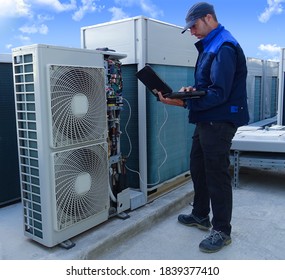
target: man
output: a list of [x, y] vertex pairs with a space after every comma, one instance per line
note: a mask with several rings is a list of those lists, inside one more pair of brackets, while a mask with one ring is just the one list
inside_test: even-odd
[[[195, 86], [182, 87], [180, 91], [204, 90], [206, 95], [198, 99], [189, 99], [185, 101], [165, 98], [159, 93], [160, 100], [166, 104], [186, 107], [189, 111], [189, 122], [196, 124], [190, 156], [190, 170], [194, 188], [194, 199], [192, 213], [188, 215], [182, 214], [178, 216], [178, 222], [188, 226], [194, 226], [204, 230], [212, 229], [210, 234], [199, 245], [200, 251], [211, 253], [219, 250], [231, 243], [232, 192], [231, 181], [229, 170], [229, 154], [232, 140], [238, 127], [248, 123], [249, 117], [247, 104], [246, 81], [247, 72], [246, 61], [243, 51], [234, 37], [218, 22], [213, 6], [205, 2], [201, 2], [192, 6], [186, 16], [186, 25], [182, 33], [189, 29], [191, 34], [200, 39], [195, 45], [198, 51], [198, 57], [195, 69]], [[212, 226], [209, 218], [210, 204], [212, 211]]]

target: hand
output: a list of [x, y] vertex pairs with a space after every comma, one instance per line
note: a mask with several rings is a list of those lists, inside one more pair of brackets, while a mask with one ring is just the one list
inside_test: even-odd
[[189, 86], [187, 87], [183, 87], [178, 91], [181, 92], [185, 92], [196, 91], [196, 88], [192, 87], [193, 86]]
[[183, 107], [184, 105], [184, 104], [183, 100], [179, 99], [164, 98], [161, 92], [158, 92], [159, 99], [162, 103], [170, 105], [179, 106]]

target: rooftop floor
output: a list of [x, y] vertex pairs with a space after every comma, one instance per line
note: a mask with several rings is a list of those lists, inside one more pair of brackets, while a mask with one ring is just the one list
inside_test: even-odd
[[22, 208], [20, 202], [0, 209], [0, 260], [33, 260], [48, 259], [69, 260], [73, 259], [130, 260], [149, 260], [153, 259], [160, 260], [250, 260], [285, 260], [285, 221], [284, 217], [285, 209], [285, 171], [267, 170], [242, 168], [240, 174], [240, 186], [233, 189], [234, 201], [232, 224], [232, 244], [213, 254], [206, 254], [199, 251], [198, 245], [208, 232], [184, 226], [177, 222], [177, 214], [182, 213], [189, 213], [191, 209], [190, 203], [193, 197], [193, 188], [191, 180], [182, 186], [158, 198], [144, 206], [128, 213], [130, 217], [124, 220], [114, 217], [103, 223], [71, 239], [76, 245], [68, 250], [58, 246], [51, 248], [47, 248], [25, 237], [23, 233], [22, 218]]

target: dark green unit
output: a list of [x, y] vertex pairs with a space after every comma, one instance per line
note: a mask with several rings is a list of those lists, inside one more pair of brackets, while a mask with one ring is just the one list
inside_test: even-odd
[[13, 82], [12, 63], [1, 63], [0, 64], [0, 170], [1, 174], [0, 191], [0, 207], [19, 201], [21, 196], [20, 191], [19, 173], [18, 160], [17, 139], [15, 110], [14, 95]]

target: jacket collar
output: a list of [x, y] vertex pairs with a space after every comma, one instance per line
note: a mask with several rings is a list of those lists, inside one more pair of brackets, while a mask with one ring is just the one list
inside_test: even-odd
[[224, 30], [224, 26], [223, 26], [220, 24], [218, 24], [217, 28], [214, 29], [204, 38], [195, 43], [195, 45], [199, 52], [204, 50], [210, 44], [217, 34], [218, 34]]

